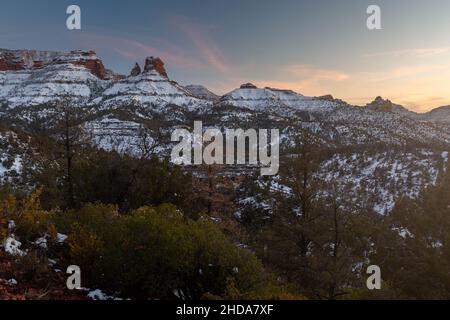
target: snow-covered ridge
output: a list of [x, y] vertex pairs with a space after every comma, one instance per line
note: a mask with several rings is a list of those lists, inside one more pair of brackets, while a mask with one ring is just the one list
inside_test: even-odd
[[443, 123], [450, 123], [450, 106], [443, 106], [445, 107], [440, 107], [433, 110], [425, 114], [421, 115], [421, 119], [428, 121]]
[[23, 107], [31, 107], [44, 104], [53, 104], [67, 97], [74, 99], [79, 106], [98, 106], [102, 108], [117, 108], [123, 106], [134, 105], [146, 107], [161, 111], [168, 105], [174, 105], [186, 108], [190, 110], [211, 105], [208, 100], [195, 97], [187, 90], [168, 78], [162, 60], [156, 57], [148, 57], [145, 62], [145, 69], [127, 77], [116, 75], [104, 68], [102, 62], [93, 51], [73, 51], [68, 53], [28, 50], [0, 50], [0, 105], [5, 105], [10, 108]]
[[321, 111], [332, 110], [338, 106], [337, 102], [311, 97], [306, 97], [300, 94], [290, 90], [284, 90], [269, 88], [258, 88], [250, 84], [246, 84], [237, 89], [221, 97], [221, 102], [225, 104], [257, 111], [261, 111], [270, 108], [278, 108], [279, 110], [288, 109], [296, 111]]
[[213, 101], [216, 101], [220, 99], [220, 96], [217, 95], [205, 87], [200, 85], [189, 85], [184, 87], [189, 93], [195, 97], [202, 99]]
[[208, 101], [194, 97], [180, 85], [157, 72], [156, 70], [151, 70], [135, 76], [132, 76], [114, 83], [103, 92], [100, 97], [94, 101], [95, 104], [100, 105], [104, 108], [109, 107], [113, 107], [119, 105], [127, 105], [131, 104], [138, 105], [148, 105], [156, 107], [162, 107], [169, 105], [185, 106], [191, 109], [211, 104]]
[[[14, 50], [0, 49], [0, 105], [6, 105], [10, 107], [30, 107], [36, 105], [56, 102], [64, 96], [77, 99], [79, 105], [96, 106], [103, 108], [117, 108], [130, 105], [149, 107], [160, 112], [168, 105], [184, 106], [188, 110], [203, 110], [213, 104], [217, 106], [233, 106], [259, 112], [269, 111], [281, 116], [290, 116], [298, 112], [310, 113], [313, 120], [318, 114], [332, 113], [344, 106], [350, 106], [344, 102], [328, 97], [307, 97], [293, 91], [270, 88], [259, 88], [249, 83], [224, 95], [220, 98], [204, 87], [191, 85], [183, 87], [170, 80], [164, 68], [164, 63], [159, 57], [147, 57], [142, 74], [140, 66], [137, 62], [129, 77], [114, 74], [112, 71], [105, 69], [101, 60], [93, 51], [79, 51], [63, 52], [28, 50]], [[378, 97], [364, 108], [371, 114], [384, 113], [394, 114], [420, 121], [442, 122], [450, 123], [450, 107], [442, 107], [425, 114], [417, 114], [387, 100]]]
[[389, 213], [393, 208], [397, 200], [402, 197], [413, 199], [418, 198], [423, 190], [429, 186], [437, 185], [439, 174], [445, 170], [448, 164], [448, 153], [423, 149], [419, 149], [414, 152], [398, 151], [393, 150], [374, 153], [367, 152], [348, 154], [336, 154], [321, 165], [319, 175], [327, 182], [336, 181], [343, 189], [345, 185], [350, 188], [352, 194], [357, 195], [367, 194], [372, 199], [365, 199], [365, 203], [372, 203], [375, 211], [381, 214]]

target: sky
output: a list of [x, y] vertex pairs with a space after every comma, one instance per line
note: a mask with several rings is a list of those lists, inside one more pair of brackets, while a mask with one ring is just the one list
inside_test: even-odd
[[[143, 65], [146, 56], [160, 56], [165, 62], [170, 78], [182, 84], [202, 84], [218, 94], [223, 94], [248, 81], [262, 87], [290, 89], [309, 96], [329, 94], [353, 104], [364, 105], [380, 95], [415, 111], [424, 112], [433, 108], [450, 104], [450, 0], [444, 0], [180, 0], [131, 0], [123, 1], [101, 0], [42, 0], [38, 1], [1, 0], [0, 23], [0, 48], [68, 51], [78, 49], [95, 50], [106, 67], [120, 73], [128, 74], [136, 61]], [[81, 30], [67, 30], [66, 25], [66, 7], [76, 3], [81, 9]], [[368, 5], [378, 5], [381, 10], [382, 30], [369, 30], [366, 25]]]

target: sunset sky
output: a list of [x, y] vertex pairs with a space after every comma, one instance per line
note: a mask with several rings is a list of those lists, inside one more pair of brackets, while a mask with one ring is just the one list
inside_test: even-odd
[[[35, 1], [3, 0], [0, 15], [0, 47], [11, 49], [69, 50], [76, 49], [94, 49], [108, 67], [117, 72], [128, 74], [136, 60], [142, 65], [146, 56], [159, 56], [165, 61], [170, 78], [184, 84], [202, 84], [219, 94], [232, 90], [246, 81], [257, 85], [291, 89], [306, 95], [318, 95], [329, 94], [355, 104], [363, 105], [380, 95], [413, 110], [423, 112], [439, 106], [450, 105], [450, 0], [310, 0], [306, 1], [296, 0], [130, 0], [126, 1], [48, 0]], [[66, 26], [66, 7], [71, 4], [80, 5], [82, 12], [82, 31], [67, 31]], [[382, 11], [382, 30], [369, 31], [366, 26], [368, 4], [378, 4]]]

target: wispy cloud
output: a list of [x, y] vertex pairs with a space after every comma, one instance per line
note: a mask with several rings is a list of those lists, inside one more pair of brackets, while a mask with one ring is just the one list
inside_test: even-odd
[[298, 65], [291, 65], [280, 68], [276, 76], [277, 80], [272, 79], [260, 80], [255, 81], [255, 84], [261, 87], [270, 87], [282, 89], [290, 89], [308, 95], [318, 95], [332, 92], [329, 88], [333, 87], [333, 84], [351, 79], [351, 76], [344, 72], [336, 70], [320, 68], [312, 65], [302, 64]]
[[130, 60], [139, 60], [146, 56], [152, 55], [161, 57], [168, 65], [176, 67], [196, 69], [210, 69], [232, 77], [232, 71], [223, 52], [210, 34], [214, 27], [200, 24], [192, 21], [184, 16], [175, 15], [169, 17], [168, 22], [175, 32], [190, 41], [192, 48], [181, 47], [174, 43], [162, 38], [151, 38], [147, 40], [136, 40], [125, 36], [93, 34], [88, 34], [84, 33], [80, 39], [85, 46], [97, 48], [101, 46], [115, 52], [120, 55]]
[[422, 48], [408, 49], [389, 51], [371, 53], [364, 55], [369, 58], [378, 57], [385, 57], [389, 56], [394, 57], [401, 57], [405, 56], [412, 57], [410, 56], [417, 57], [430, 57], [445, 54], [450, 52], [450, 47], [437, 47], [433, 48]]
[[350, 76], [346, 73], [341, 71], [330, 69], [324, 69], [309, 65], [302, 64], [300, 65], [296, 65], [285, 67], [285, 70], [296, 77], [304, 80], [316, 82], [325, 80], [330, 81], [340, 81], [347, 80]]
[[163, 44], [157, 39], [150, 41], [158, 45], [153, 45], [132, 39], [118, 36], [113, 36], [93, 34], [83, 34], [81, 41], [84, 45], [93, 48], [99, 48], [99, 47], [113, 51], [122, 56], [130, 60], [140, 61], [147, 56], [158, 56], [171, 66], [183, 68], [197, 68], [202, 67], [202, 64], [194, 57], [187, 55], [179, 48], [172, 44], [171, 45]]
[[361, 72], [358, 76], [359, 78], [363, 78], [369, 81], [374, 82], [384, 82], [390, 80], [398, 79], [403, 78], [409, 78], [446, 69], [450, 68], [450, 64], [441, 64], [429, 65], [423, 64], [425, 65], [414, 65], [402, 66], [386, 70], [383, 70], [375, 72]]
[[221, 72], [226, 73], [231, 71], [223, 53], [217, 44], [209, 34], [211, 27], [200, 25], [191, 21], [187, 17], [177, 15], [171, 17], [170, 20], [171, 24], [177, 28], [179, 32], [181, 32], [189, 38], [195, 46], [200, 56], [208, 65]]

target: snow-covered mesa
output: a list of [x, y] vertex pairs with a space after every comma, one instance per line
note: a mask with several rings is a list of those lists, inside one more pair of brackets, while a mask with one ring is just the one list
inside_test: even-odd
[[239, 107], [243, 107], [252, 110], [262, 110], [273, 107], [282, 108], [288, 108], [296, 111], [305, 110], [315, 111], [320, 110], [328, 110], [333, 109], [339, 105], [335, 102], [317, 98], [307, 97], [290, 90], [282, 90], [270, 88], [258, 88], [251, 84], [245, 84], [240, 87], [221, 97], [221, 102], [227, 104]]

